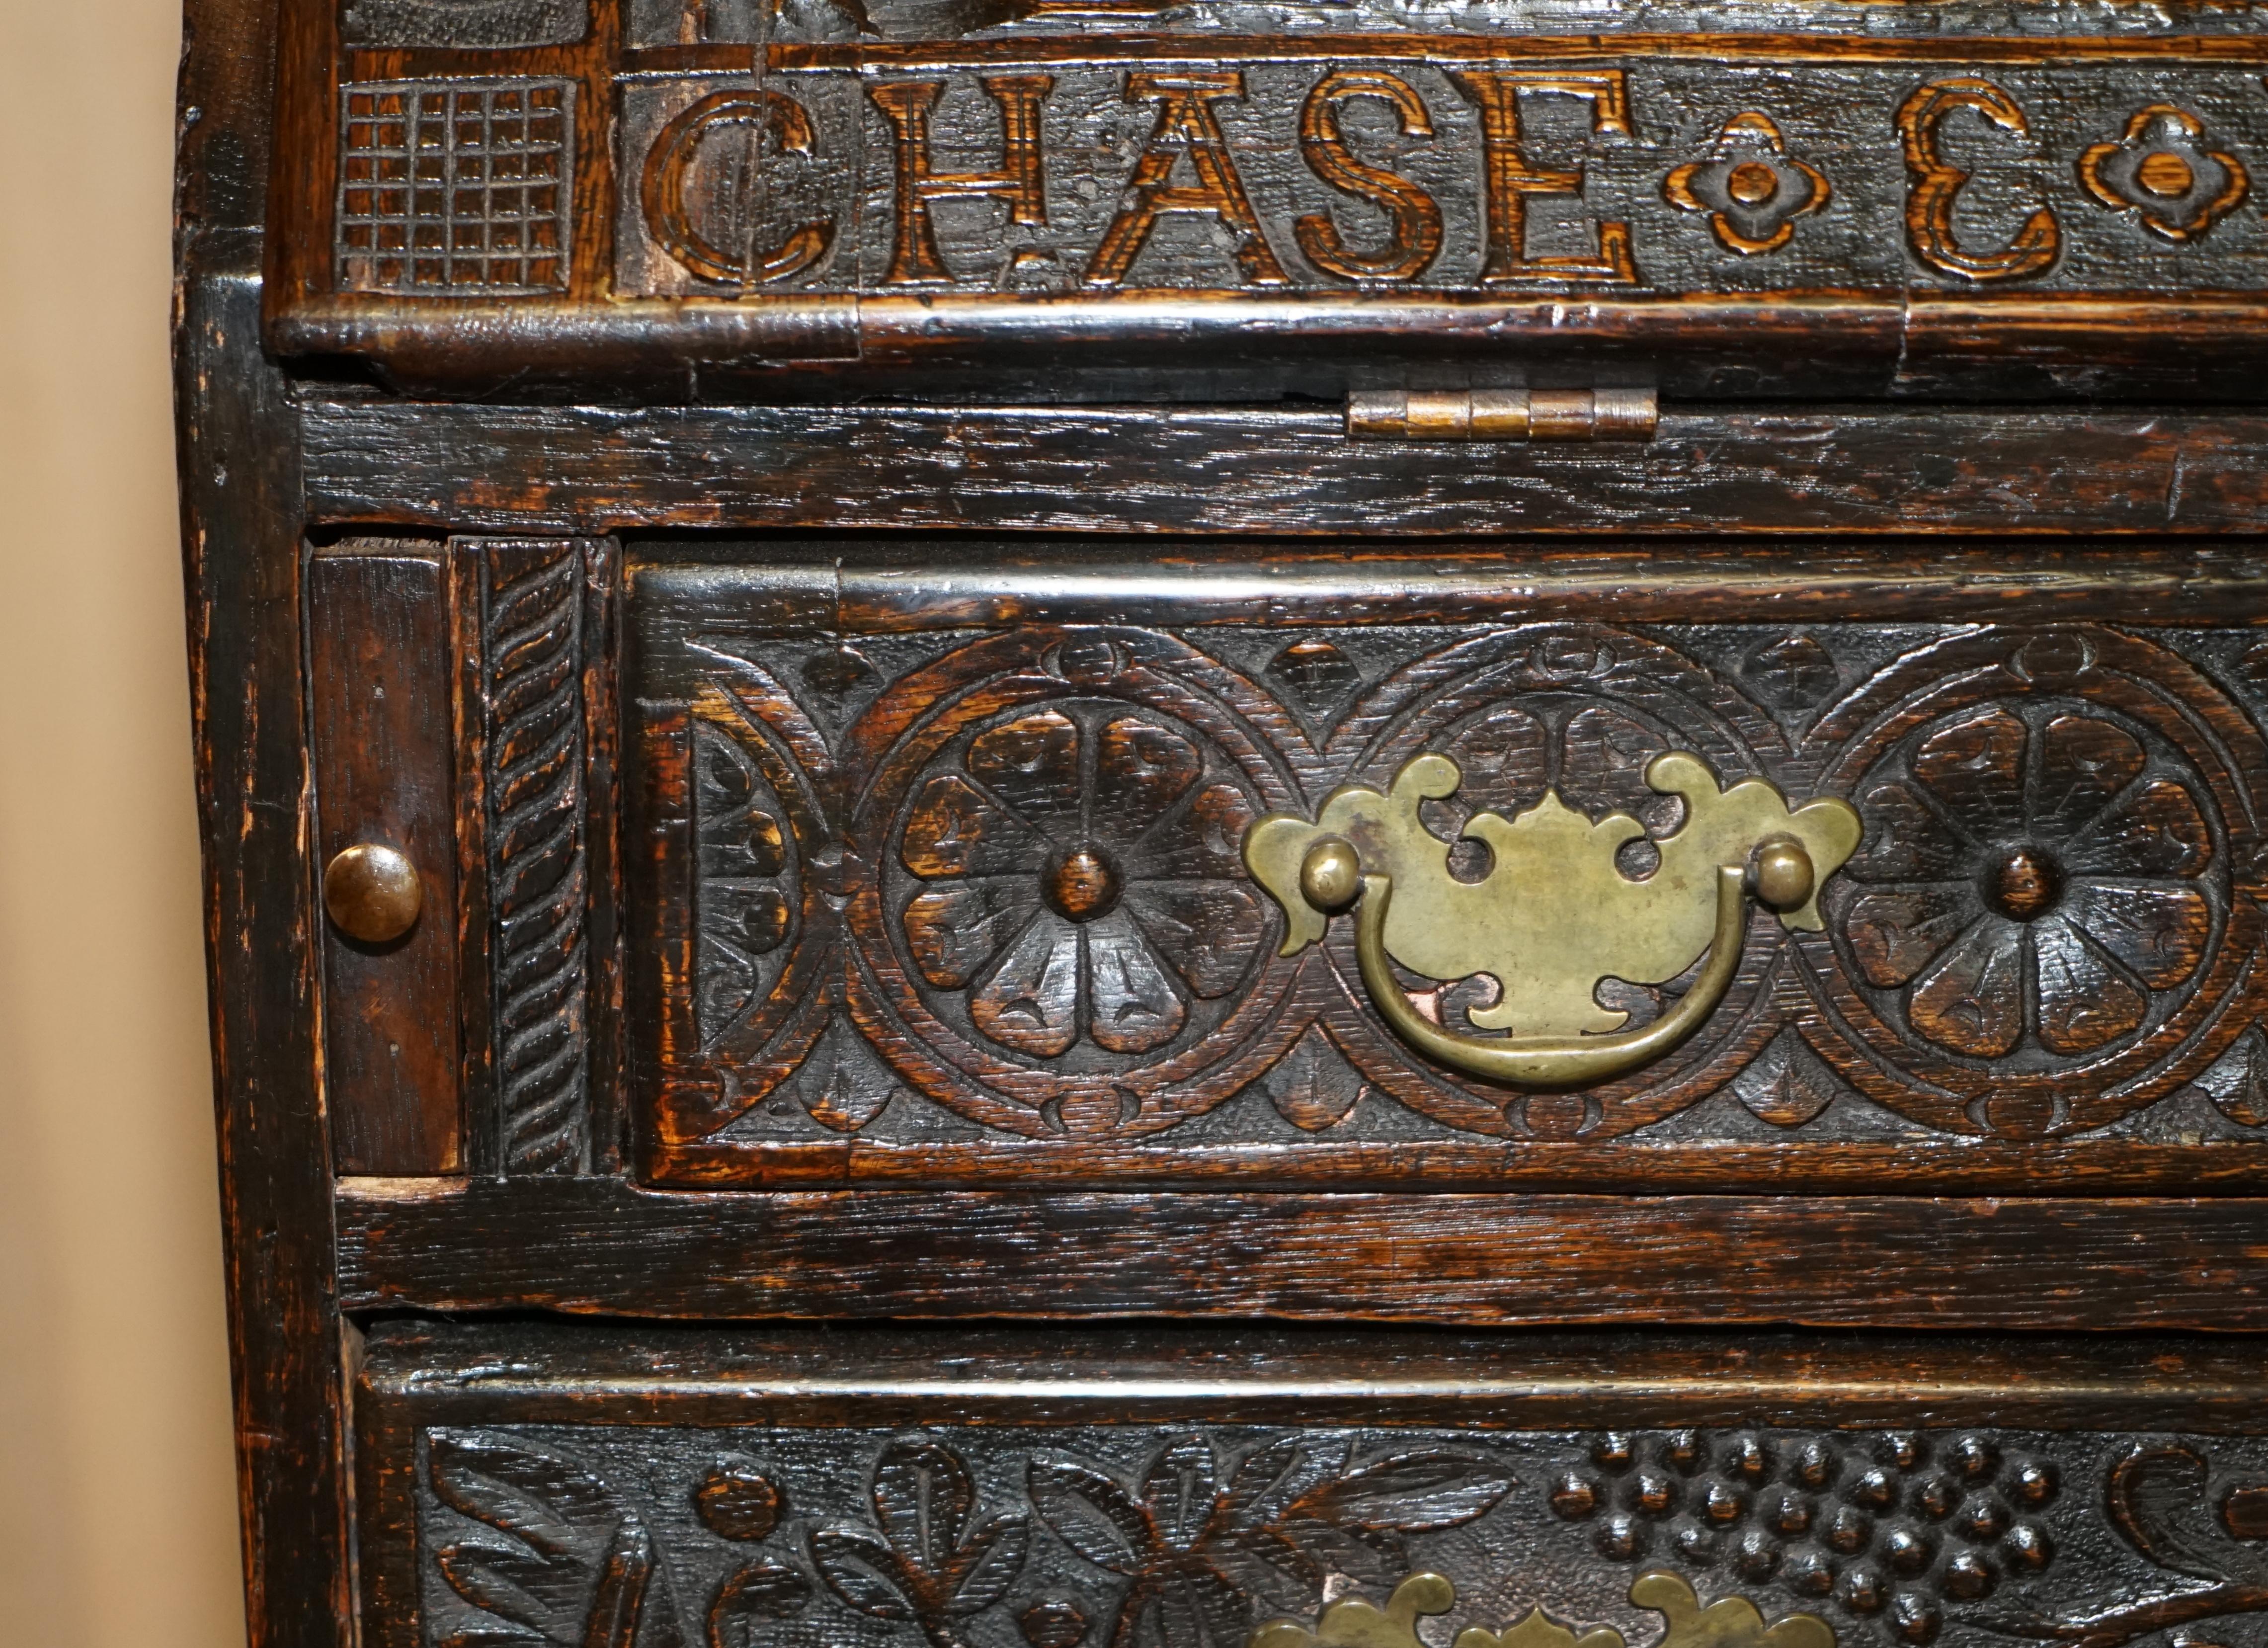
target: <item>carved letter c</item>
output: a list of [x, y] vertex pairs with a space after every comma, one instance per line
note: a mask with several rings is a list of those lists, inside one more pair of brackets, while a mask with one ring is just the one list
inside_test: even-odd
[[713, 282], [773, 282], [796, 275], [826, 255], [836, 229], [828, 222], [806, 223], [791, 231], [777, 250], [760, 256], [751, 248], [744, 256], [718, 247], [695, 227], [685, 207], [687, 175], [703, 140], [717, 129], [738, 126], [768, 129], [778, 151], [810, 157], [816, 141], [807, 110], [792, 99], [766, 89], [732, 89], [711, 93], [684, 110], [664, 128], [649, 152], [643, 180], [643, 202], [648, 226], [661, 246], [696, 276]]

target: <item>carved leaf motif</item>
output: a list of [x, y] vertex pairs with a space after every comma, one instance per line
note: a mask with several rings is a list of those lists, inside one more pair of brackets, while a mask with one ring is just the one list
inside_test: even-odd
[[1184, 736], [1145, 721], [1123, 717], [1106, 725], [1096, 742], [1094, 819], [1098, 835], [1113, 847], [1131, 844], [1147, 832], [1196, 781], [1203, 767], [1198, 752]]
[[1137, 1573], [1156, 1554], [1153, 1530], [1144, 1510], [1116, 1479], [1073, 1459], [1035, 1456], [1027, 1464], [1027, 1487], [1035, 1510], [1049, 1529], [1084, 1559], [1121, 1576]]
[[877, 1464], [872, 1491], [873, 1515], [881, 1537], [859, 1527], [819, 1529], [810, 1536], [813, 1557], [828, 1587], [850, 1608], [876, 1618], [913, 1622], [934, 1648], [967, 1648], [958, 1621], [998, 1601], [1024, 1564], [1029, 1527], [1021, 1516], [1001, 1515], [976, 1524], [976, 1490], [963, 1463], [953, 1451], [928, 1440], [903, 1440], [887, 1447]]
[[1295, 641], [1283, 649], [1265, 668], [1268, 679], [1296, 698], [1311, 715], [1323, 716], [1360, 683], [1360, 670], [1336, 647], [1325, 640], [1308, 639]]
[[1786, 710], [1808, 709], [1823, 701], [1838, 684], [1839, 673], [1831, 655], [1815, 637], [1798, 630], [1757, 649], [1742, 666], [1742, 675], [1752, 689], [1773, 708]]
[[1852, 900], [1842, 923], [1854, 957], [1867, 982], [1882, 989], [1906, 983], [1958, 937], [1975, 915], [1970, 889], [1956, 884], [1894, 891], [1869, 891]]
[[1132, 1577], [1112, 1639], [1118, 1648], [1131, 1648], [1151, 1619], [1166, 1645], [1241, 1643], [1255, 1602], [1311, 1607], [1329, 1572], [1381, 1585], [1408, 1566], [1403, 1534], [1462, 1525], [1486, 1513], [1512, 1487], [1511, 1475], [1485, 1460], [1438, 1449], [1415, 1450], [1349, 1467], [1345, 1438], [1290, 1437], [1246, 1453], [1223, 1478], [1211, 1442], [1192, 1435], [1170, 1442], [1153, 1458], [1133, 1491], [1107, 1473], [1071, 1458], [1035, 1458], [1027, 1471], [1032, 1502], [1041, 1519], [1073, 1550], [1107, 1571]]
[[1867, 791], [1858, 804], [1867, 824], [1863, 850], [1852, 863], [1852, 874], [1865, 880], [1943, 880], [1961, 875], [1966, 862], [1965, 846], [1908, 784], [1895, 781], [1878, 784]]
[[2235, 1078], [2223, 1086], [2209, 1090], [2214, 1105], [2231, 1120], [2242, 1126], [2258, 1128], [2268, 1124], [2268, 1045], [2257, 1029], [2248, 1034], [2240, 1044], [2241, 1052], [2235, 1064]]
[[962, 989], [1013, 938], [1040, 907], [1035, 882], [1027, 876], [949, 884], [926, 888], [909, 901], [902, 919], [910, 952], [925, 981], [939, 989]]
[[1914, 1026], [1931, 1040], [1955, 1052], [1975, 1056], [1999, 1056], [2013, 1049], [2022, 1031], [2022, 962], [2019, 928], [2003, 921], [1982, 921], [1919, 977], [1914, 987], [1910, 1011]]
[[1240, 846], [1244, 833], [1256, 815], [1248, 797], [1232, 784], [1217, 782], [1201, 790], [1186, 809], [1129, 855], [1129, 872], [1134, 879], [1163, 881], [1240, 881], [1244, 874]]
[[1367, 1462], [1310, 1490], [1288, 1505], [1273, 1528], [1278, 1538], [1313, 1558], [1323, 1558], [1358, 1578], [1407, 1568], [1408, 1552], [1401, 1534], [1458, 1527], [1484, 1515], [1514, 1486], [1511, 1475], [1484, 1460], [1440, 1450], [1417, 1450]]
[[2258, 1555], [2231, 1540], [2212, 1518], [2207, 1495], [2208, 1467], [2205, 1458], [2184, 1446], [2139, 1446], [2112, 1468], [2106, 1495], [2115, 1527], [2139, 1552], [2160, 1567], [2203, 1578], [2259, 1584], [2268, 1580], [2268, 1565]]
[[2211, 923], [2210, 910], [2203, 895], [2185, 887], [2139, 887], [2084, 882], [2073, 887], [2068, 897], [2069, 920], [2155, 990], [2169, 989], [2189, 978], [2204, 959]]
[[1097, 1044], [1114, 1053], [1138, 1054], [1151, 1051], [1171, 1041], [1186, 1021], [1187, 1009], [1160, 968], [1150, 947], [1124, 912], [1116, 912], [1090, 924], [1086, 937], [1090, 1002], [1089, 1034]]
[[1239, 881], [1182, 882], [1145, 881], [1130, 887], [1125, 904], [1145, 934], [1201, 999], [1216, 999], [1229, 993], [1248, 974], [1265, 943], [1266, 918], [1260, 900], [1248, 883]]
[[1073, 828], [1081, 815], [1083, 799], [1078, 725], [1059, 712], [1047, 710], [980, 732], [971, 742], [967, 759], [969, 773], [1025, 822], [1044, 828], [1053, 824]]
[[2029, 734], [2023, 722], [2005, 709], [1993, 704], [1929, 734], [1916, 751], [1911, 769], [1916, 781], [1933, 796], [1973, 841], [1989, 841], [2023, 830], [2023, 763]]
[[2031, 931], [2036, 960], [2039, 1006], [2038, 1034], [2043, 1044], [2060, 1054], [2080, 1054], [2101, 1048], [2139, 1027], [2146, 1013], [2147, 1002], [2134, 986], [2114, 972], [2061, 921], [2050, 919], [2035, 923]]
[[1735, 1087], [1742, 1104], [1761, 1119], [1775, 1126], [1791, 1129], [1800, 1127], [1814, 1119], [1832, 1101], [1836, 1092], [1829, 1078], [1792, 1044], [1785, 1048], [1778, 1067], [1764, 1080]]
[[1027, 874], [1040, 845], [1034, 834], [955, 773], [930, 778], [917, 796], [902, 836], [901, 857], [908, 870], [925, 879]]
[[1320, 1031], [1311, 1029], [1270, 1072], [1264, 1088], [1276, 1108], [1287, 1121], [1307, 1131], [1322, 1131], [1344, 1121], [1364, 1094], [1365, 1086], [1357, 1075], [1332, 1051]]
[[2032, 811], [2033, 832], [2059, 839], [2078, 833], [2142, 772], [2146, 758], [2141, 744], [2128, 732], [2096, 717], [2066, 715], [2054, 718], [2042, 730], [2038, 787]]
[[1041, 1057], [1054, 1057], [1068, 1050], [1077, 1039], [1080, 938], [1075, 927], [1057, 916], [1043, 913], [1024, 930], [990, 977], [976, 986], [970, 995], [970, 1017], [984, 1035], [1016, 1050]]
[[2194, 877], [2202, 872], [2212, 857], [2211, 835], [2190, 792], [2180, 784], [2154, 779], [2134, 797], [2118, 806], [2073, 846], [2069, 863], [2073, 873], [2151, 877]]
[[[460, 1633], [460, 1648], [484, 1641], [548, 1642], [563, 1648], [630, 1648], [637, 1638], [654, 1565], [652, 1542], [642, 1519], [583, 1467], [549, 1452], [489, 1433], [436, 1430], [429, 1436], [429, 1477], [442, 1504], [495, 1532], [441, 1547], [436, 1563], [453, 1590], [504, 1629]], [[673, 1612], [662, 1607], [647, 1648], [674, 1648], [678, 1640]]]

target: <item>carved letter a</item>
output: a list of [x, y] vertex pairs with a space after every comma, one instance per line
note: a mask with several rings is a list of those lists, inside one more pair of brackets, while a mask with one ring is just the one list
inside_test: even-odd
[[[1160, 102], [1160, 114], [1127, 187], [1134, 198], [1112, 221], [1085, 275], [1089, 287], [1115, 287], [1122, 282], [1160, 216], [1169, 213], [1211, 213], [1239, 237], [1235, 255], [1250, 283], [1273, 286], [1289, 283], [1262, 232], [1210, 105], [1214, 99], [1243, 96], [1242, 72], [1226, 70], [1182, 74], [1130, 73], [1125, 96], [1128, 102]], [[1197, 181], [1181, 186], [1168, 180], [1178, 160], [1185, 154]]]

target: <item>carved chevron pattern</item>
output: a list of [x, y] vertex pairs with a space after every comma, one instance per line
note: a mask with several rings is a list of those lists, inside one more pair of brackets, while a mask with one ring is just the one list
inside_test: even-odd
[[582, 551], [573, 541], [494, 545], [486, 561], [483, 638], [488, 707], [489, 868], [494, 948], [496, 1071], [506, 1172], [576, 1172], [587, 1154], [585, 746], [582, 695]]

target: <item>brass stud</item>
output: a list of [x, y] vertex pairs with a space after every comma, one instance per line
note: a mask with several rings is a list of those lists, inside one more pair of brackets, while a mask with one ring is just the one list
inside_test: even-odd
[[330, 919], [346, 936], [366, 944], [385, 944], [403, 936], [416, 923], [422, 907], [423, 887], [416, 867], [406, 855], [393, 848], [373, 843], [359, 843], [342, 850], [328, 864], [323, 880], [324, 906]]
[[1339, 837], [1326, 837], [1311, 847], [1300, 864], [1300, 881], [1302, 894], [1312, 908], [1326, 913], [1335, 913], [1351, 905], [1361, 889], [1360, 859], [1351, 845]]
[[1754, 862], [1754, 887], [1756, 897], [1767, 906], [1778, 910], [1793, 909], [1809, 899], [1816, 884], [1813, 861], [1801, 843], [1786, 836], [1766, 841], [1757, 850]]

